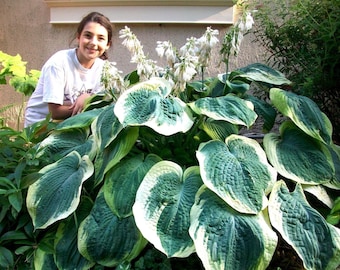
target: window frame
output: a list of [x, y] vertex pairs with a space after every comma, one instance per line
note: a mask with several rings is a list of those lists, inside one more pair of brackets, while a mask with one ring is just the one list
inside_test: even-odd
[[50, 23], [54, 24], [73, 23], [78, 23], [83, 16], [89, 12], [95, 10], [104, 14], [109, 17], [112, 23], [154, 23], [163, 24], [167, 23], [176, 24], [222, 24], [229, 25], [233, 23], [234, 11], [233, 0], [142, 0], [54, 0], [43, 0], [50, 10]]
[[43, 0], [48, 6], [53, 7], [60, 6], [64, 7], [71, 6], [122, 6], [120, 5], [127, 6], [222, 6], [229, 7], [233, 6], [233, 0], [184, 0], [186, 1], [180, 0]]

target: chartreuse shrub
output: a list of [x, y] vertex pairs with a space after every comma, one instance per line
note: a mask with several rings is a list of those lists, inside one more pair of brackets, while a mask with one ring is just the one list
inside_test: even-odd
[[[24, 62], [19, 54], [13, 56], [0, 51], [0, 84], [8, 84], [14, 88], [18, 92], [23, 94], [22, 102], [20, 105], [20, 111], [17, 120], [17, 129], [19, 129], [21, 118], [21, 113], [24, 107], [25, 96], [30, 96], [33, 92], [38, 81], [40, 75], [40, 71], [32, 69], [28, 73], [26, 70], [26, 66], [27, 62]], [[0, 109], [0, 113], [2, 113], [10, 108], [14, 106], [14, 104], [10, 104]], [[4, 118], [0, 117], [0, 127], [6, 126], [6, 122]]]
[[[2, 267], [13, 268], [15, 254], [23, 254], [36, 269], [87, 269], [94, 268], [139, 269], [147, 250], [152, 246], [167, 258], [191, 258], [195, 254], [205, 269], [267, 269], [274, 258], [281, 239], [295, 251], [306, 269], [335, 269], [340, 263], [340, 230], [335, 226], [339, 205], [333, 202], [339, 194], [340, 149], [332, 141], [332, 124], [311, 99], [281, 89], [292, 83], [280, 73], [262, 64], [253, 64], [229, 73], [186, 83], [184, 90], [180, 81], [172, 81], [164, 75], [142, 79], [144, 74], [137, 70], [126, 76], [124, 85], [128, 85], [114, 103], [106, 96], [93, 96], [84, 112], [67, 119], [57, 125], [30, 150], [30, 162], [36, 162], [35, 171], [28, 174], [30, 180], [27, 185], [19, 185], [16, 190], [23, 192], [22, 206], [29, 228], [24, 230], [18, 225], [19, 231], [33, 236], [34, 244], [23, 243], [22, 234], [16, 237], [21, 240], [10, 244], [2, 239], [15, 233], [1, 230], [0, 248], [6, 251], [0, 260]], [[269, 99], [264, 101], [252, 96], [249, 90], [254, 83], [268, 89]], [[266, 132], [262, 142], [249, 136], [255, 124], [261, 124]], [[278, 112], [286, 119], [277, 130], [273, 128]], [[1, 184], [1, 201], [8, 198]], [[32, 253], [25, 253], [23, 246], [27, 247]], [[24, 180], [18, 177], [18, 184]], [[326, 220], [327, 215], [333, 225]], [[3, 216], [2, 223], [7, 219]]]

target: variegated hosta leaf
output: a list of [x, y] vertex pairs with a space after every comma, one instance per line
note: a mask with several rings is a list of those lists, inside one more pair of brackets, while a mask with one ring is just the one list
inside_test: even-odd
[[115, 139], [115, 140], [110, 143], [103, 151], [98, 152], [94, 163], [95, 167], [95, 185], [99, 184], [103, 181], [105, 173], [107, 172], [123, 158], [126, 156], [134, 145], [138, 137], [138, 127], [129, 127], [122, 130]]
[[78, 250], [77, 243], [77, 235], [79, 224], [88, 214], [92, 210], [93, 203], [89, 198], [83, 197], [74, 215], [72, 215], [65, 220], [61, 221], [56, 232], [55, 236], [54, 247], [55, 251], [54, 255], [56, 264], [59, 269], [72, 269], [83, 270], [90, 269], [95, 263], [89, 261], [80, 254]]
[[105, 92], [101, 92], [93, 95], [85, 101], [84, 105], [83, 112], [95, 109], [102, 108], [106, 106], [111, 105], [113, 101], [110, 96], [110, 98], [107, 97], [109, 96], [104, 93]]
[[232, 82], [228, 80], [225, 81], [228, 91], [228, 93], [243, 94], [250, 89], [250, 84], [248, 83], [246, 83], [240, 80], [233, 80]]
[[152, 167], [147, 174], [141, 184], [137, 192], [136, 201], [133, 207], [133, 212], [137, 226], [147, 240], [153, 244], [158, 249], [169, 257], [186, 257], [195, 251], [194, 245], [189, 235], [188, 231], [190, 224], [190, 210], [194, 202], [195, 195], [200, 186], [203, 184], [200, 176], [198, 167], [190, 167], [183, 172], [181, 167], [175, 163], [168, 161], [161, 161]]
[[220, 120], [227, 121], [233, 124], [242, 125], [249, 127], [254, 124], [257, 117], [256, 113], [254, 111], [254, 107], [252, 103], [244, 100], [236, 96], [230, 94], [225, 96], [215, 97], [214, 98], [210, 97], [202, 98], [194, 102], [188, 104], [194, 112], [200, 115], [205, 115], [215, 120]]
[[333, 163], [334, 169], [334, 177], [329, 183], [325, 184], [327, 186], [333, 189], [335, 189], [340, 190], [340, 146], [335, 144], [331, 143], [331, 145], [327, 146], [328, 150], [330, 151]]
[[296, 127], [291, 121], [286, 121], [280, 127], [281, 136], [273, 133], [266, 134], [263, 141], [265, 150], [267, 154], [268, 159], [281, 175], [287, 178], [303, 184], [318, 184], [330, 182], [334, 176], [334, 170], [332, 167], [332, 158], [326, 146], [319, 141], [309, 136]]
[[94, 142], [93, 137], [89, 137], [89, 129], [69, 129], [71, 130], [59, 131], [54, 131], [45, 139], [38, 145], [37, 154], [37, 158], [45, 155], [47, 159], [53, 160], [55, 161], [65, 156], [74, 150], [78, 152], [81, 156], [88, 155], [92, 159], [94, 158], [96, 151]]
[[43, 270], [47, 269], [52, 270], [58, 270], [58, 269], [54, 261], [53, 254], [49, 253], [38, 247], [39, 248], [35, 249], [34, 256], [34, 269], [37, 270]]
[[271, 105], [264, 101], [254, 96], [248, 96], [245, 97], [246, 100], [248, 100], [254, 104], [254, 109], [257, 114], [262, 117], [264, 122], [263, 125], [263, 130], [265, 133], [271, 130], [274, 126], [277, 114], [275, 109]]
[[52, 164], [46, 166], [39, 171], [41, 177], [35, 182], [29, 186], [26, 200], [28, 211], [32, 219], [35, 229], [43, 229], [59, 220], [66, 218], [75, 211], [79, 203], [82, 184], [86, 180], [93, 174], [94, 168], [92, 163], [87, 156], [81, 157], [75, 150], [63, 158]]
[[144, 125], [151, 128], [162, 135], [172, 135], [179, 132], [186, 132], [193, 126], [193, 118], [190, 110], [185, 103], [178, 98], [170, 96], [169, 95], [172, 86], [169, 81], [161, 78], [153, 78], [148, 81], [139, 83], [122, 93], [115, 106], [114, 111], [120, 122], [125, 126], [129, 125], [136, 126]]
[[220, 141], [214, 140], [201, 144], [196, 155], [200, 165], [200, 170], [203, 181], [207, 187], [213, 191], [232, 207], [236, 210], [243, 213], [250, 213], [254, 214], [258, 213], [267, 206], [267, 199], [266, 194], [270, 191], [271, 187], [276, 179], [277, 173], [268, 163], [264, 152], [258, 142], [252, 139], [237, 135], [230, 135], [226, 140], [226, 144]]
[[340, 230], [337, 228], [327, 223], [320, 213], [309, 205], [305, 197], [300, 184], [297, 185], [294, 191], [290, 193], [286, 185], [283, 181], [278, 181], [274, 186], [273, 190], [270, 196], [269, 213], [271, 223], [276, 230], [280, 233], [285, 241], [292, 246], [302, 260], [306, 269], [327, 269], [331, 270], [336, 269], [340, 264]]
[[333, 207], [334, 203], [332, 198], [327, 192], [326, 188], [322, 185], [302, 185], [303, 191], [312, 194], [317, 199], [325, 205], [331, 209]]
[[294, 93], [285, 91], [277, 88], [272, 88], [270, 91], [270, 98], [275, 107], [284, 115], [288, 117], [302, 130], [307, 134], [311, 136], [316, 139], [328, 144], [332, 141], [332, 125], [330, 121], [326, 115], [322, 113], [314, 101], [304, 96], [301, 96]]
[[191, 212], [191, 224], [189, 232], [195, 244], [196, 251], [203, 264], [206, 269], [227, 270], [231, 269], [235, 270], [254, 269], [266, 269], [270, 262], [274, 253], [277, 243], [278, 238], [274, 231], [270, 227], [267, 216], [262, 212], [256, 215], [241, 214], [229, 206], [204, 185], [198, 192], [196, 198], [196, 202], [193, 206]]
[[78, 114], [68, 118], [64, 120], [56, 126], [56, 130], [65, 130], [69, 129], [82, 128], [89, 127], [94, 119], [100, 114], [103, 109], [104, 108], [98, 108], [100, 109], [95, 109]]
[[212, 140], [213, 139], [224, 141], [229, 135], [233, 134], [237, 134], [239, 131], [237, 125], [231, 124], [231, 123], [219, 120], [214, 120], [210, 118], [208, 118], [201, 124], [200, 128], [206, 132]]
[[155, 155], [151, 154], [144, 159], [144, 155], [140, 154], [132, 157], [128, 159], [122, 161], [114, 167], [105, 175], [104, 188], [104, 196], [107, 203], [113, 212], [120, 218], [125, 217], [132, 215], [132, 207], [135, 201], [136, 193], [138, 188], [144, 177], [151, 167], [158, 162], [161, 161], [161, 158]]
[[92, 123], [91, 126], [92, 131], [99, 147], [99, 151], [101, 151], [106, 147], [116, 138], [119, 133], [123, 128], [123, 127], [116, 116], [115, 115], [113, 110], [114, 108], [114, 104], [109, 105], [111, 106], [106, 106], [104, 109]]
[[135, 224], [133, 216], [121, 219], [111, 211], [105, 200], [103, 191], [101, 190], [96, 198], [94, 206], [91, 211], [89, 216], [84, 219], [81, 223], [78, 232], [78, 248], [80, 253], [89, 260], [108, 267], [113, 267], [124, 261], [129, 262], [138, 256], [147, 243], [147, 242], [142, 236]]
[[287, 79], [284, 74], [278, 71], [273, 69], [266, 65], [259, 63], [255, 63], [239, 69], [237, 71], [237, 76], [233, 76], [232, 80], [238, 79], [240, 77], [244, 78], [248, 80], [265, 83], [271, 85], [290, 85], [292, 82]]

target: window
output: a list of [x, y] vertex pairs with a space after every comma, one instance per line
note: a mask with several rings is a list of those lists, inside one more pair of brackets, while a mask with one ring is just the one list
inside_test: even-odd
[[110, 18], [113, 23], [182, 23], [205, 24], [233, 24], [233, 1], [231, 0], [150, 0], [43, 0], [50, 8], [50, 23], [78, 23], [80, 19], [87, 13], [94, 10], [101, 12]]

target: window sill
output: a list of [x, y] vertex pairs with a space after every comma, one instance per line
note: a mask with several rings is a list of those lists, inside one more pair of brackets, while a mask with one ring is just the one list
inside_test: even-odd
[[232, 24], [234, 9], [231, 1], [221, 0], [214, 0], [210, 1], [204, 0], [168, 1], [170, 0], [149, 0], [145, 1], [139, 0], [126, 1], [122, 0], [44, 0], [46, 4], [50, 7], [50, 23], [54, 24], [71, 23], [78, 23], [81, 18], [86, 14], [94, 10], [102, 13], [109, 17], [112, 23], [166, 23], [199, 24]]

